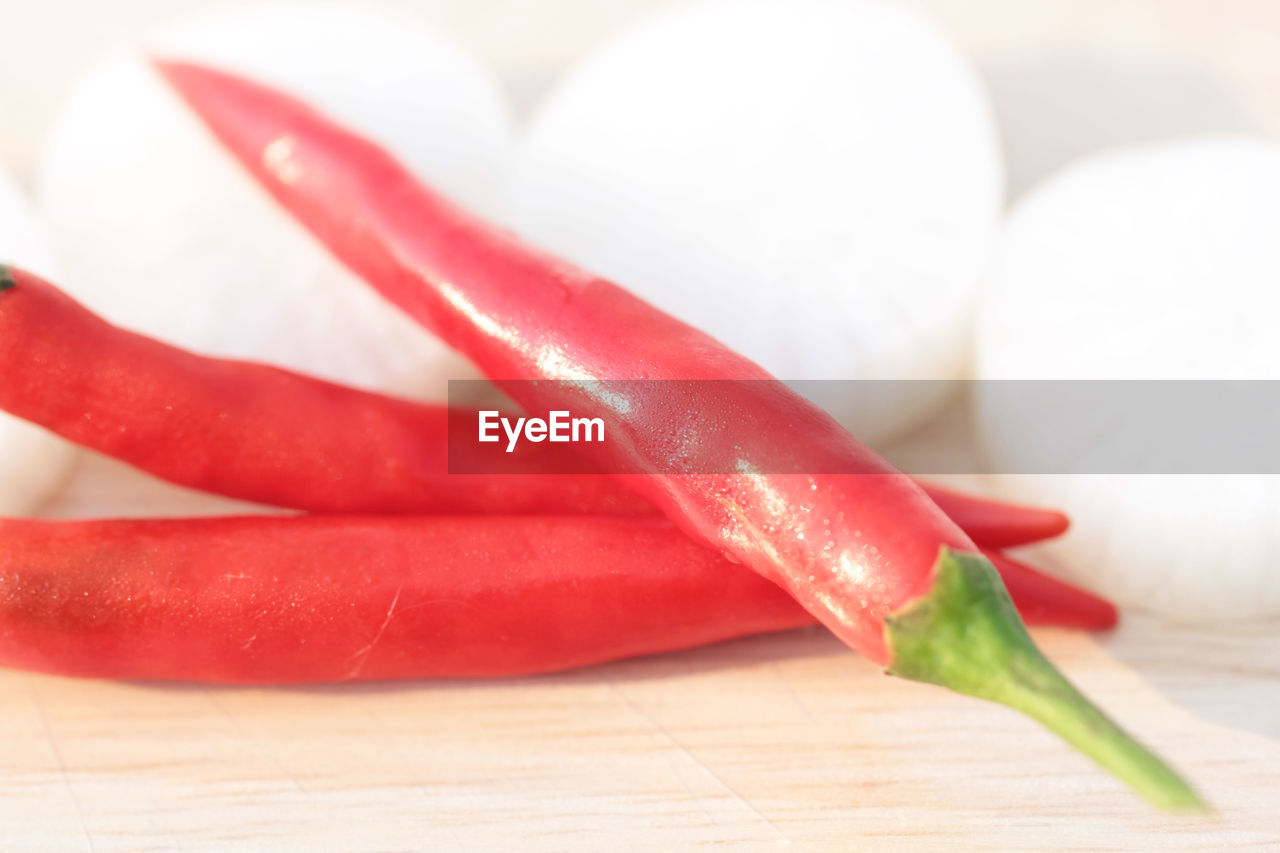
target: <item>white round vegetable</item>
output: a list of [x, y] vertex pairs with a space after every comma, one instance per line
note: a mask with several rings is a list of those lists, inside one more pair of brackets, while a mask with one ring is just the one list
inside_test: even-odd
[[[588, 58], [561, 84], [534, 118], [513, 190], [513, 222], [527, 236], [618, 282], [751, 357], [782, 379], [951, 378], [963, 373], [971, 312], [1002, 200], [1002, 168], [986, 98], [970, 66], [930, 22], [903, 5], [875, 0], [736, 0], [685, 5], [641, 25]], [[819, 400], [866, 439], [886, 438], [935, 405], [940, 386], [923, 383], [877, 411], [861, 411], [847, 387]]]
[[[34, 511], [62, 484], [68, 474], [74, 451], [71, 445], [40, 428], [0, 412], [0, 516], [24, 515]], [[20, 189], [5, 169], [0, 165], [0, 263], [12, 263], [41, 276], [54, 278], [56, 271], [47, 234], [29, 209]]]
[[[117, 323], [199, 351], [271, 362], [341, 381], [422, 398], [443, 399], [446, 379], [474, 377], [472, 369], [348, 273], [246, 176], [148, 64], [143, 51], [133, 51], [100, 65], [79, 87], [58, 121], [42, 160], [38, 194], [65, 260], [66, 284], [76, 296]], [[215, 15], [164, 33], [150, 45], [157, 54], [206, 62], [287, 90], [380, 143], [443, 191], [473, 208], [492, 211], [503, 190], [510, 121], [496, 84], [482, 67], [443, 38], [393, 17], [354, 6], [285, 2]]]
[[[977, 372], [982, 379], [1277, 379], [1280, 369], [1280, 145], [1221, 137], [1134, 149], [1086, 160], [1056, 177], [1021, 204], [1008, 223], [977, 328]], [[1125, 605], [1189, 619], [1245, 618], [1280, 615], [1280, 480], [1263, 476], [1132, 476], [1061, 475], [1004, 477], [1010, 494], [1064, 508], [1074, 517], [1075, 528], [1056, 548], [1066, 571]], [[997, 469], [1009, 470], [1047, 438], [1007, 419], [995, 391], [979, 391], [978, 407], [985, 450]], [[1120, 440], [1119, 425], [1090, 436], [1097, 443]]]

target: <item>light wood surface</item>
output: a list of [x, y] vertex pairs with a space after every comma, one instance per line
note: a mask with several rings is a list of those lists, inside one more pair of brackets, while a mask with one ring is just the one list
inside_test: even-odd
[[[1041, 630], [1037, 639], [1070, 676], [1195, 779], [1220, 811], [1212, 818], [1170, 817], [1152, 811], [1033, 724], [997, 707], [886, 677], [817, 629], [748, 639], [684, 653], [529, 679], [292, 689], [242, 689], [79, 681], [0, 669], [0, 847], [17, 850], [279, 849], [284, 850], [678, 850], [725, 846], [746, 850], [955, 849], [1280, 849], [1280, 624], [1184, 626], [1133, 614], [1109, 637]], [[1206, 131], [1243, 130], [1280, 135], [1280, 6], [1268, 0], [933, 0], [928, 3], [977, 60], [991, 86], [1006, 139], [1014, 195], [1069, 158], [1106, 145]], [[2, 151], [22, 171], [28, 171], [57, 100], [86, 62], [148, 25], [216, 4], [208, 0], [128, 0], [108, 5], [49, 0], [41, 4], [0, 2], [6, 40]], [[388, 2], [444, 26], [492, 62], [524, 111], [580, 51], [662, 0], [459, 1]], [[195, 513], [249, 509], [164, 488], [91, 457], [50, 515]]]

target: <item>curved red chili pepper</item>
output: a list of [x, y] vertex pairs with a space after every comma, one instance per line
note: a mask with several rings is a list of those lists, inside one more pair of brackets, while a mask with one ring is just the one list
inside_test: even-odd
[[[448, 475], [449, 410], [349, 388], [269, 366], [201, 356], [112, 325], [40, 278], [12, 268], [4, 279], [22, 286], [0, 303], [0, 362], [8, 366], [0, 383], [0, 409], [33, 422], [75, 442], [177, 484], [238, 499], [314, 512], [370, 514], [496, 513], [658, 515], [655, 507], [611, 478], [595, 474], [541, 473], [533, 461], [516, 454], [508, 465], [512, 474]], [[1067, 525], [1062, 513], [1001, 503], [925, 485], [928, 495], [980, 545], [1003, 548], [1058, 535]], [[453, 453], [467, 452], [473, 445], [457, 441]]]
[[[780, 588], [690, 540], [664, 521], [573, 517], [264, 517], [74, 522], [0, 520], [0, 664], [67, 675], [235, 683], [282, 683], [527, 674], [698, 646], [730, 638], [814, 624], [814, 619]], [[1085, 623], [1096, 617], [1086, 597], [1077, 614]]]
[[[612, 470], [650, 472], [630, 475], [625, 480], [690, 534], [777, 582], [845, 642], [895, 674], [1008, 704], [1039, 720], [1160, 806], [1199, 807], [1202, 801], [1180, 777], [1098, 711], [1046, 661], [1030, 640], [991, 564], [923, 492], [815, 407], [721, 344], [610, 283], [539, 252], [470, 215], [425, 187], [381, 148], [337, 126], [293, 98], [230, 75], [183, 63], [159, 63], [160, 71], [246, 169], [340, 259], [390, 300], [469, 358], [528, 411], [563, 409], [603, 419], [607, 434], [626, 438], [600, 445]], [[738, 474], [672, 474], [671, 453], [698, 447], [736, 449]], [[592, 393], [591, 379], [721, 380], [710, 393], [697, 384], [639, 383], [627, 397]], [[802, 470], [848, 472], [818, 475], [760, 473], [779, 441], [786, 441]], [[521, 379], [571, 380], [566, 382], [511, 383]]]
[[29, 420], [75, 442], [183, 486], [265, 504], [319, 512], [428, 514], [441, 512], [654, 515], [654, 507], [600, 474], [529, 474], [448, 476], [447, 444], [448, 412], [444, 407], [425, 406], [349, 388], [265, 365], [204, 357], [110, 325], [34, 274], [10, 267], [6, 275], [15, 286], [0, 299], [0, 359], [7, 367], [0, 382], [0, 409]]

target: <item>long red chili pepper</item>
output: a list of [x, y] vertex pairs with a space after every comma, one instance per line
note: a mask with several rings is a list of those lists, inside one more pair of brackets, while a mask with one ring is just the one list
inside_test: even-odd
[[[67, 675], [214, 682], [290, 683], [374, 679], [513, 675], [569, 668], [626, 657], [688, 648], [735, 637], [814, 624], [814, 619], [778, 586], [694, 543], [664, 520], [538, 516], [392, 517], [315, 516], [292, 518], [262, 516], [218, 519], [69, 522], [0, 520], [0, 664]], [[1081, 621], [1097, 620], [1088, 597], [1079, 600]]]
[[[724, 346], [612, 284], [534, 250], [461, 210], [421, 184], [385, 151], [330, 122], [295, 99], [230, 75], [182, 63], [160, 63], [160, 70], [248, 171], [339, 258], [393, 302], [471, 360], [528, 411], [562, 409], [603, 419], [608, 435], [600, 461], [628, 474], [626, 481], [690, 534], [777, 582], [845, 642], [890, 672], [1010, 705], [1039, 720], [1160, 806], [1197, 807], [1202, 801], [1181, 778], [1089, 703], [1040, 653], [1027, 634], [992, 566], [917, 486], [855, 440], [824, 413]], [[674, 462], [706, 441], [737, 453], [738, 474], [683, 474]], [[803, 470], [849, 472], [844, 474], [763, 474], [778, 442], [786, 442]], [[720, 380], [710, 392], [701, 384], [643, 382], [627, 395], [600, 393], [592, 379]], [[569, 380], [520, 384], [519, 379]]]
[[521, 474], [449, 476], [446, 442], [449, 412], [443, 407], [423, 406], [342, 386], [265, 365], [203, 357], [112, 326], [36, 276], [12, 267], [0, 270], [11, 289], [0, 303], [0, 362], [7, 366], [0, 381], [0, 409], [31, 421], [78, 443], [180, 485], [265, 504], [321, 512], [378, 513], [591, 513], [652, 516], [654, 507], [599, 474]]
[[[0, 276], [17, 289], [0, 304], [0, 362], [6, 366], [0, 385], [0, 409], [40, 425], [76, 443], [121, 460], [170, 482], [235, 498], [313, 512], [367, 514], [499, 513], [657, 515], [656, 508], [611, 478], [595, 474], [543, 474], [517, 455], [510, 474], [449, 475], [447, 444], [449, 410], [349, 388], [269, 366], [197, 355], [109, 324], [48, 283], [21, 270], [0, 268]], [[1005, 548], [1058, 535], [1068, 522], [1061, 513], [997, 502], [927, 486], [930, 497], [980, 545]], [[466, 452], [472, 445], [455, 441], [454, 453]]]
[[1056, 510], [1006, 502], [958, 492], [932, 484], [921, 482], [921, 487], [932, 501], [979, 545], [992, 548], [1008, 548], [1042, 541], [1062, 535], [1069, 528], [1069, 518], [1063, 513]]

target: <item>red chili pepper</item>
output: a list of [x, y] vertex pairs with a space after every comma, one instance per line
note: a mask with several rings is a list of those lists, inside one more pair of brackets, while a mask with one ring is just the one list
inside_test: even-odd
[[[285, 683], [410, 678], [512, 675], [556, 670], [813, 624], [814, 620], [779, 587], [693, 542], [662, 520], [561, 517], [262, 517], [216, 519], [68, 522], [0, 520], [0, 664], [67, 675], [235, 683]], [[1094, 620], [1096, 600], [1079, 599], [1081, 621]]]
[[[542, 474], [515, 455], [511, 474], [449, 475], [447, 444], [449, 410], [353, 389], [265, 365], [200, 356], [109, 324], [45, 281], [15, 268], [0, 272], [15, 290], [0, 305], [0, 362], [7, 366], [0, 387], [0, 409], [34, 422], [74, 442], [120, 460], [170, 482], [239, 499], [314, 512], [368, 514], [496, 513], [657, 515], [656, 508], [611, 478], [596, 474]], [[1062, 513], [1006, 504], [926, 486], [929, 496], [981, 545], [1003, 548], [1058, 535], [1068, 524]], [[471, 446], [457, 441], [455, 454]]]
[[265, 504], [322, 512], [426, 514], [448, 512], [655, 514], [654, 507], [599, 474], [448, 476], [447, 410], [360, 391], [264, 365], [200, 356], [112, 326], [36, 276], [9, 267], [3, 274], [12, 289], [0, 300], [0, 361], [7, 366], [0, 384], [0, 409], [36, 423], [68, 439], [180, 485]]
[[1062, 535], [1069, 527], [1069, 518], [1060, 511], [995, 500], [957, 492], [932, 484], [921, 482], [921, 486], [932, 501], [979, 545], [991, 548], [1009, 548], [1042, 541]]
[[[1180, 777], [1098, 711], [1044, 659], [1024, 629], [998, 576], [969, 540], [916, 485], [863, 446], [821, 411], [721, 344], [610, 283], [522, 245], [516, 238], [471, 216], [425, 187], [381, 148], [338, 127], [295, 99], [233, 76], [187, 64], [160, 63], [160, 70], [243, 166], [334, 254], [398, 306], [457, 349], [529, 411], [560, 409], [604, 419], [606, 433], [626, 439], [604, 443], [602, 461], [629, 474], [625, 481], [693, 536], [779, 583], [841, 639], [889, 672], [1010, 705], [1042, 722], [1160, 806], [1198, 807], [1202, 801]], [[738, 453], [741, 474], [678, 474], [672, 458], [706, 440]], [[779, 442], [786, 442], [806, 471], [849, 471], [845, 474], [783, 475], [759, 473]], [[630, 395], [594, 394], [592, 380], [764, 380], [716, 383], [714, 394], [693, 383], [636, 383]], [[520, 379], [569, 380], [519, 384]]]

